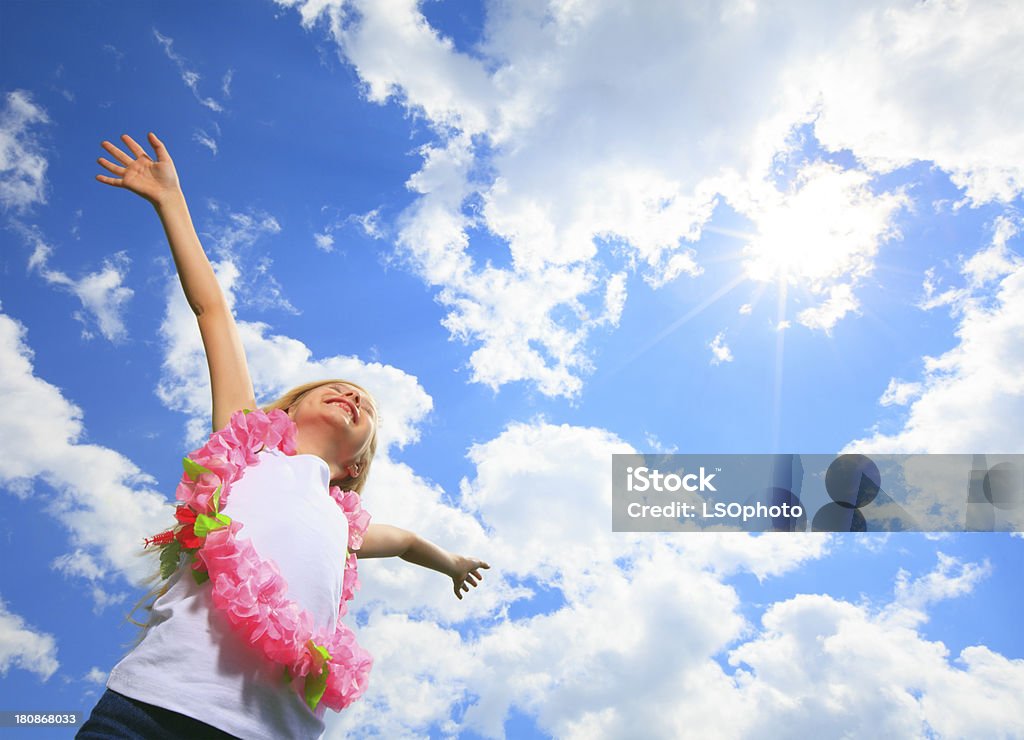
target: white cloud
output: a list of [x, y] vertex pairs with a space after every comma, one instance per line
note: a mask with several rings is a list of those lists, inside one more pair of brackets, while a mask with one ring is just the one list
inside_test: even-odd
[[[88, 274], [66, 285], [81, 300], [89, 318], [97, 323], [100, 332], [107, 339], [114, 342], [120, 342], [128, 337], [123, 315], [127, 307], [127, 302], [133, 295], [133, 291], [122, 284], [130, 261], [125, 252], [118, 252], [105, 259], [103, 267], [100, 271]], [[49, 281], [65, 285], [63, 273], [52, 273], [47, 271], [42, 274]], [[86, 325], [88, 331], [89, 321], [81, 313], [76, 313], [75, 317]], [[51, 279], [55, 274], [59, 280], [55, 281]]]
[[703, 273], [703, 268], [698, 265], [695, 259], [695, 252], [691, 250], [674, 253], [665, 260], [663, 266], [659, 265], [644, 275], [644, 281], [653, 288], [660, 288], [684, 274], [696, 277]]
[[317, 248], [329, 253], [329, 252], [333, 251], [334, 239], [332, 235], [328, 233], [324, 233], [320, 234], [315, 234], [314, 238]]
[[687, 538], [679, 546], [680, 555], [697, 567], [709, 570], [723, 577], [740, 572], [752, 573], [759, 581], [786, 573], [830, 553], [833, 540], [821, 533], [809, 534], [803, 537], [776, 537], [771, 534], [753, 536], [710, 533], [710, 538]]
[[[358, 24], [336, 25], [332, 29], [338, 41], [343, 42], [357, 65], [370, 100], [382, 103], [392, 96], [405, 96], [412, 105], [421, 107], [431, 123], [471, 133], [486, 131], [489, 113], [487, 109], [494, 95], [492, 84], [486, 71], [473, 59], [455, 52], [453, 44], [429, 25], [418, 11], [416, 0], [396, 0], [385, 5], [357, 6], [362, 15]], [[313, 3], [283, 2], [285, 6], [302, 5], [303, 22], [307, 26], [322, 10], [333, 14], [340, 3], [328, 1]], [[410, 60], [416, 60], [419, 64], [409, 65]]]
[[821, 96], [814, 127], [818, 139], [831, 150], [850, 149], [873, 170], [886, 171], [917, 161], [929, 161], [950, 174], [954, 183], [965, 189], [966, 200], [974, 206], [994, 200], [1011, 201], [1024, 190], [1024, 133], [1018, 123], [1024, 108], [1024, 92], [1015, 80], [1024, 60], [1024, 52], [1019, 41], [1024, 31], [1024, 14], [1018, 4], [961, 0], [921, 3], [886, 3], [880, 8], [868, 9], [849, 24], [844, 24], [838, 53], [820, 55], [807, 71], [814, 90]]
[[[106, 258], [101, 269], [76, 279], [51, 266], [52, 246], [48, 244], [40, 228], [13, 217], [8, 224], [33, 250], [28, 262], [28, 270], [36, 270], [48, 283], [76, 295], [83, 307], [72, 315], [83, 324], [83, 337], [89, 340], [97, 330], [109, 341], [119, 343], [128, 338], [123, 316], [133, 292], [123, 284], [130, 262], [126, 252], [118, 252]], [[32, 205], [45, 203], [47, 159], [31, 125], [49, 123], [46, 111], [32, 103], [30, 95], [22, 90], [8, 94], [6, 107], [0, 117], [0, 201], [4, 207], [25, 213]]]
[[10, 612], [4, 601], [0, 598], [0, 676], [5, 677], [12, 667], [35, 673], [45, 682], [59, 669], [56, 641], [52, 635], [36, 631], [25, 623], [24, 619], [18, 615]]
[[[529, 423], [511, 423], [493, 440], [471, 446], [468, 456], [475, 466], [475, 477], [460, 482], [461, 506], [478, 514], [491, 533], [488, 545], [496, 561], [508, 562], [503, 570], [557, 584], [559, 588], [588, 590], [595, 579], [616, 568], [615, 559], [646, 553], [652, 539], [660, 538], [649, 533], [630, 534], [611, 531], [611, 483], [607, 468], [611, 455], [637, 452], [631, 446], [606, 429], [551, 424], [539, 419]], [[726, 574], [743, 570], [761, 577], [780, 574], [809, 558], [819, 558], [827, 552], [828, 537], [809, 536], [801, 538], [711, 536], [679, 539], [675, 544], [695, 566]], [[572, 521], [574, 526], [566, 528], [563, 523]]]
[[675, 454], [678, 450], [678, 445], [673, 445], [669, 446], [662, 443], [660, 439], [653, 433], [645, 432], [644, 437], [647, 451], [663, 454]]
[[123, 603], [127, 598], [127, 594], [123, 592], [111, 592], [107, 570], [88, 552], [80, 548], [72, 552], [56, 557], [50, 566], [67, 577], [82, 578], [89, 582], [94, 605], [94, 613], [101, 613], [107, 606]]
[[708, 345], [712, 352], [712, 357], [710, 361], [711, 365], [717, 365], [723, 362], [731, 362], [734, 358], [730, 349], [725, 343], [724, 336], [724, 331], [718, 333]]
[[101, 686], [105, 686], [108, 677], [108, 673], [95, 666], [90, 669], [88, 673], [83, 677], [85, 681]]
[[[322, 227], [322, 231], [314, 235], [315, 244], [317, 248], [329, 253], [335, 250], [335, 232], [345, 228], [356, 227], [362, 234], [376, 240], [385, 239], [385, 231], [380, 221], [379, 209], [374, 209], [362, 214], [349, 214], [344, 217], [336, 217]], [[321, 206], [321, 213], [334, 209], [328, 205]]]
[[102, 49], [103, 52], [110, 54], [115, 58], [115, 69], [120, 71], [120, 65], [126, 55], [111, 44], [103, 44]]
[[[914, 389], [915, 400], [911, 403], [901, 429], [890, 434], [874, 431], [870, 436], [850, 442], [846, 449], [861, 452], [896, 452], [961, 453], [968, 451], [1008, 453], [1024, 451], [1024, 428], [1017, 422], [1024, 414], [1024, 380], [1015, 369], [1024, 366], [1024, 260], [1009, 249], [1009, 241], [1017, 231], [1007, 219], [998, 219], [994, 225], [992, 241], [960, 264], [965, 280], [963, 287], [951, 288], [936, 297], [932, 272], [924, 286], [929, 297], [922, 305], [927, 308], [949, 306], [951, 315], [958, 319], [956, 345], [938, 357], [924, 356], [923, 376]], [[904, 387], [892, 378], [881, 402], [910, 396], [901, 392]]]
[[963, 262], [962, 271], [972, 288], [984, 287], [1001, 278], [1012, 273], [1024, 264], [1024, 259], [1008, 247], [1008, 242], [1020, 233], [1019, 221], [1003, 214], [994, 222], [992, 243], [986, 248], [980, 250]]
[[[642, 717], [651, 737], [677, 737], [685, 721], [708, 732], [721, 727], [718, 713], [656, 712], [660, 704], [685, 698], [691, 686], [728, 689], [729, 681], [712, 657], [744, 633], [737, 593], [718, 579], [742, 569], [761, 578], [785, 572], [826, 552], [827, 537], [785, 538], [707, 535], [676, 543], [652, 533], [611, 533], [611, 492], [606, 467], [610, 453], [634, 451], [608, 430], [549, 424], [540, 419], [529, 424], [512, 423], [497, 437], [468, 451], [476, 475], [462, 481], [459, 510], [439, 505], [444, 492], [419, 480], [401, 465], [387, 468], [387, 496], [367, 503], [379, 520], [413, 527], [435, 541], [489, 561], [482, 585], [458, 602], [447, 579], [397, 562], [369, 561], [360, 564], [364, 578], [357, 605], [369, 604], [368, 622], [360, 627], [360, 640], [375, 657], [375, 675], [365, 699], [329, 722], [327, 737], [362, 735], [409, 737], [435, 721], [453, 735], [466, 728], [489, 737], [502, 737], [504, 720], [512, 704], [535, 718], [541, 729], [556, 736], [573, 736], [574, 728], [598, 722], [597, 736], [619, 736]], [[553, 597], [553, 604], [530, 617], [507, 618], [510, 603]], [[450, 720], [454, 704], [471, 703], [461, 723]], [[483, 617], [464, 638], [455, 628]], [[620, 701], [623, 685], [632, 687], [628, 706]], [[695, 710], [707, 695], [692, 698]], [[537, 584], [549, 595], [533, 594]], [[614, 716], [601, 715], [610, 706]]]
[[216, 156], [218, 152], [218, 144], [216, 140], [203, 129], [197, 129], [193, 135], [193, 140], [203, 146], [210, 150], [213, 155]]
[[[641, 725], [647, 738], [676, 737], [687, 731], [705, 736], [726, 734], [738, 717], [697, 710], [710, 693], [728, 686], [728, 679], [711, 657], [744, 631], [736, 593], [712, 576], [689, 567], [676, 551], [659, 542], [631, 561], [629, 572], [610, 566], [588, 589], [554, 612], [497, 624], [464, 649], [476, 659], [467, 669], [457, 665], [451, 672], [456, 686], [465, 686], [479, 698], [465, 713], [462, 726], [488, 737], [501, 737], [503, 721], [512, 705], [532, 717], [543, 733], [558, 737], [625, 737]], [[629, 701], [622, 701], [622, 691], [629, 686]], [[671, 702], [674, 712], [658, 711]]]
[[984, 567], [940, 555], [938, 569], [916, 580], [902, 573], [898, 576], [894, 600], [878, 609], [865, 603], [855, 605], [824, 595], [803, 594], [771, 605], [763, 615], [761, 633], [731, 651], [729, 661], [738, 668], [736, 679], [743, 711], [756, 719], [744, 737], [773, 737], [776, 728], [784, 727], [795, 736], [976, 736], [983, 737], [1015, 735], [1024, 732], [1022, 699], [1014, 687], [1024, 682], [1024, 661], [1008, 659], [982, 646], [967, 646], [953, 662], [944, 643], [928, 640], [914, 628], [924, 616], [917, 610], [932, 601], [966, 595], [986, 571]]
[[[500, 738], [511, 707], [529, 716], [544, 733], [559, 737], [623, 737], [640, 725], [652, 739], [685, 736], [774, 737], [782, 726], [801, 736], [837, 736], [851, 729], [862, 735], [964, 735], [981, 728], [987, 737], [1020, 732], [1021, 700], [1012, 689], [1021, 682], [1024, 661], [1010, 660], [982, 646], [968, 646], [953, 660], [942, 643], [929, 640], [918, 631], [932, 603], [967, 596], [991, 568], [939, 554], [937, 569], [918, 578], [899, 572], [891, 601], [851, 603], [825, 595], [804, 594], [768, 605], [758, 626], [744, 620], [740, 594], [722, 579], [738, 570], [753, 571], [760, 579], [783, 573], [827, 552], [828, 536], [792, 538], [710, 535], [676, 541], [653, 534], [618, 535], [609, 549], [607, 526], [594, 526], [579, 503], [591, 490], [592, 456], [607, 461], [607, 444], [618, 445], [605, 431], [537, 424], [511, 426], [496, 439], [472, 451], [478, 477], [464, 484], [463, 504], [486, 525], [492, 570], [485, 572], [484, 585], [466, 600], [448, 613], [471, 619], [525, 594], [506, 591], [495, 603], [486, 590], [505, 587], [501, 580], [559, 588], [562, 598], [531, 616], [509, 619], [504, 611], [461, 637], [449, 617], [404, 612], [408, 602], [436, 599], [437, 580], [399, 579], [385, 587], [405, 594], [390, 613], [373, 604], [359, 638], [376, 658], [374, 682], [364, 700], [328, 722], [327, 738], [357, 735], [410, 736], [437, 722], [449, 735], [467, 731]], [[562, 471], [565, 446], [572, 446], [584, 459]], [[377, 582], [383, 563], [365, 563], [366, 581]], [[459, 722], [450, 718], [456, 706], [466, 706]], [[724, 672], [719, 657], [726, 657], [736, 673]], [[552, 490], [571, 494], [566, 502], [549, 495]], [[709, 713], [708, 705], [729, 709]]]
[[[214, 221], [204, 228], [204, 233], [209, 231], [213, 240], [209, 250], [220, 256], [236, 257], [242, 252], [250, 248], [260, 239], [266, 235], [276, 235], [282, 232], [280, 224], [273, 215], [264, 211], [250, 209], [248, 212], [227, 211], [222, 219]], [[206, 204], [212, 212], [217, 215], [226, 210], [225, 206], [215, 201], [210, 200]]]
[[182, 80], [193, 93], [197, 100], [205, 107], [215, 112], [220, 112], [224, 110], [220, 103], [209, 97], [202, 97], [198, 89], [198, 84], [201, 78], [200, 74], [189, 68], [189, 63], [185, 58], [173, 50], [173, 39], [163, 35], [154, 28], [153, 32], [157, 41], [162, 47], [167, 57], [175, 63], [179, 70]]
[[[58, 519], [69, 530], [72, 547], [84, 557], [68, 561], [72, 574], [89, 577], [92, 569], [102, 569], [116, 580], [118, 574], [136, 582], [148, 576], [155, 565], [137, 557], [144, 537], [164, 529], [173, 511], [165, 495], [149, 487], [157, 482], [117, 451], [81, 441], [86, 434], [81, 409], [65, 398], [59, 389], [34, 374], [32, 363], [33, 353], [26, 342], [26, 327], [10, 317], [0, 313], [0, 403], [6, 411], [0, 423], [0, 484], [7, 486], [9, 480], [23, 487], [27, 480], [34, 481], [29, 494], [38, 498], [40, 507]], [[96, 595], [108, 600], [120, 598], [105, 593]]]
[[458, 554], [480, 557], [490, 564], [491, 570], [483, 570], [485, 584], [461, 601], [455, 597], [451, 579], [437, 572], [415, 567], [399, 559], [373, 559], [360, 563], [361, 583], [358, 599], [359, 608], [367, 606], [376, 613], [398, 613], [435, 621], [441, 626], [489, 616], [509, 602], [530, 596], [529, 590], [508, 582], [503, 575], [506, 564], [492, 548], [487, 530], [472, 512], [456, 505], [439, 486], [418, 476], [408, 465], [391, 460], [387, 453], [378, 453], [364, 496], [364, 504], [375, 522], [391, 524], [412, 531]]
[[69, 575], [75, 575], [94, 580], [100, 579], [105, 575], [105, 571], [90, 554], [78, 548], [76, 551], [59, 556], [51, 563], [54, 569]]
[[124, 316], [134, 292], [123, 284], [130, 266], [130, 259], [125, 251], [117, 252], [105, 258], [101, 269], [76, 279], [50, 266], [53, 249], [46, 241], [39, 228], [15, 222], [11, 226], [34, 248], [28, 262], [28, 269], [37, 271], [45, 281], [76, 296], [82, 304], [82, 310], [73, 313], [73, 317], [83, 325], [82, 336], [86, 339], [93, 338], [93, 330], [98, 330], [109, 342], [120, 343], [128, 338]]
[[231, 93], [230, 89], [234, 73], [234, 69], [230, 69], [223, 75], [221, 89], [225, 97], [230, 97]]
[[273, 259], [268, 253], [258, 254], [255, 246], [260, 242], [281, 233], [282, 227], [275, 217], [268, 212], [250, 208], [245, 212], [234, 211], [221, 203], [211, 199], [206, 202], [212, 216], [202, 224], [201, 232], [209, 237], [206, 248], [211, 257], [218, 257], [231, 263], [239, 273], [233, 281], [233, 290], [241, 306], [255, 308], [259, 310], [278, 310], [297, 316], [300, 312], [289, 300], [273, 273]]
[[896, 575], [894, 600], [884, 613], [885, 618], [895, 623], [916, 625], [927, 619], [926, 608], [932, 603], [969, 594], [977, 583], [991, 574], [992, 569], [990, 563], [964, 563], [941, 552], [937, 552], [938, 563], [936, 569], [921, 578], [915, 579], [902, 567]]
[[379, 209], [373, 209], [365, 214], [349, 216], [349, 218], [359, 224], [365, 234], [375, 239], [380, 239], [384, 238], [384, 232], [380, 220], [380, 216]]
[[618, 326], [625, 304], [627, 296], [626, 282], [628, 275], [624, 272], [620, 272], [611, 276], [607, 281], [605, 291], [604, 314], [597, 320], [602, 323], [608, 323], [614, 326]]
[[48, 163], [37, 137], [30, 127], [39, 124], [48, 124], [50, 120], [45, 110], [33, 102], [31, 93], [23, 89], [7, 93], [3, 109], [0, 113], [0, 203], [4, 210], [12, 209], [19, 213], [24, 213], [34, 205], [46, 203], [46, 171]]
[[[827, 331], [857, 309], [856, 282], [871, 272], [879, 245], [897, 235], [894, 218], [910, 202], [902, 192], [874, 192], [874, 175], [918, 161], [934, 162], [965, 188], [972, 203], [1011, 198], [1020, 190], [1023, 136], [1017, 123], [1024, 96], [1012, 82], [1021, 52], [1011, 41], [1019, 35], [1023, 14], [1008, 5], [940, 1], [885, 9], [866, 3], [758, 7], [744, 2], [698, 8], [637, 7], [598, 2], [554, 7], [528, 2], [489, 7], [484, 33], [471, 52], [462, 51], [426, 22], [414, 0], [385, 3], [279, 0], [280, 5], [298, 8], [307, 29], [321, 17], [364, 84], [369, 101], [396, 99], [434, 128], [436, 141], [422, 149], [423, 167], [408, 182], [418, 199], [400, 216], [397, 245], [450, 312], [445, 322], [454, 335], [478, 348], [469, 358], [474, 380], [495, 387], [517, 380], [533, 382], [546, 394], [574, 396], [590, 366], [585, 345], [594, 326], [587, 308], [622, 259], [655, 288], [683, 274], [701, 276], [699, 237], [721, 197], [758, 224], [761, 240], [771, 235], [770, 257], [811, 272], [801, 277], [821, 302], [798, 315], [802, 324]], [[524, 360], [504, 356], [501, 325], [520, 304], [496, 305], [484, 287], [500, 285], [522, 295], [535, 295], [553, 281], [570, 288], [516, 327]], [[803, 143], [792, 132], [804, 131], [830, 151], [848, 149], [860, 164], [850, 168], [820, 161], [800, 171]], [[499, 278], [473, 258], [477, 234], [507, 243], [512, 265]], [[792, 165], [799, 171], [796, 190], [774, 192], [778, 171]], [[786, 260], [787, 249], [814, 243], [805, 261]]]
[[[623, 553], [622, 544], [631, 537], [611, 532], [611, 485], [606, 466], [612, 453], [633, 453], [633, 448], [606, 430], [540, 423], [512, 423], [494, 440], [471, 447], [468, 456], [475, 466], [475, 478], [460, 482], [461, 503], [495, 528], [488, 544], [493, 559], [503, 565], [503, 572], [539, 578], [569, 590], [587, 587], [605, 571], [596, 563], [609, 563]], [[566, 530], [564, 523], [572, 520], [574, 526]]]
[[946, 305], [955, 304], [968, 294], [968, 289], [950, 289], [937, 294], [937, 291], [943, 281], [941, 277], [936, 279], [935, 267], [930, 267], [925, 272], [924, 280], [922, 282], [923, 297], [916, 303], [917, 307], [923, 310], [927, 310]]
[[811, 329], [820, 329], [830, 336], [835, 324], [849, 313], [858, 311], [860, 304], [854, 295], [850, 284], [832, 285], [828, 290], [828, 296], [822, 303], [817, 306], [802, 310], [797, 316], [797, 321]]
[[906, 405], [912, 400], [921, 394], [923, 387], [921, 383], [903, 382], [895, 378], [891, 378], [888, 386], [879, 400], [880, 405], [884, 406], [895, 405]]

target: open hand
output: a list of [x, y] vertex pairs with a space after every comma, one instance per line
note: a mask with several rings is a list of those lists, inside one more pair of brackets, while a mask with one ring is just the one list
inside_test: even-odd
[[482, 578], [479, 568], [489, 569], [489, 565], [481, 560], [455, 555], [453, 569], [451, 574], [454, 585], [454, 593], [461, 600], [463, 591], [468, 592], [470, 583], [474, 588]]
[[155, 206], [159, 205], [163, 200], [180, 192], [180, 183], [172, 160], [162, 142], [151, 132], [148, 139], [158, 157], [154, 162], [142, 147], [126, 134], [122, 135], [125, 145], [135, 155], [134, 159], [109, 141], [103, 141], [101, 145], [119, 162], [120, 166], [101, 157], [97, 160], [99, 164], [119, 177], [96, 175], [98, 181], [114, 186], [127, 189], [143, 197]]

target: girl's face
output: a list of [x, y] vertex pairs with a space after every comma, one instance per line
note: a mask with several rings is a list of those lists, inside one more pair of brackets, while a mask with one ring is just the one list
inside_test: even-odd
[[331, 480], [356, 477], [364, 462], [363, 457], [377, 428], [377, 413], [372, 401], [367, 394], [351, 385], [341, 382], [324, 384], [309, 391], [288, 413], [297, 425], [296, 445], [299, 453], [315, 454], [325, 460], [331, 469]]

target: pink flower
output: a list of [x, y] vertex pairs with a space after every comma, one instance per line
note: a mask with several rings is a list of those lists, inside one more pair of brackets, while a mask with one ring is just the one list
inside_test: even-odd
[[370, 514], [361, 508], [361, 499], [358, 493], [351, 491], [341, 491], [339, 487], [333, 486], [330, 490], [330, 494], [343, 510], [349, 522], [349, 539], [348, 546], [350, 550], [358, 550], [362, 545], [364, 535], [371, 519]]
[[350, 553], [346, 563], [346, 566], [343, 577], [342, 596], [343, 601], [348, 601], [352, 599], [359, 586], [357, 567], [357, 557], [356, 553]]

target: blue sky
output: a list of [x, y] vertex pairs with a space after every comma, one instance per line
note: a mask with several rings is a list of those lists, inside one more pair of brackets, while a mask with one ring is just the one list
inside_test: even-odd
[[0, 354], [3, 358], [0, 543], [0, 677], [5, 709], [89, 711], [134, 630], [122, 620], [148, 567], [132, 549], [167, 520], [181, 459], [209, 429], [209, 388], [197, 330], [182, 298], [159, 221], [144, 200], [96, 182], [101, 140], [156, 131], [173, 156], [198, 232], [236, 311], [260, 400], [313, 378], [350, 377], [377, 392], [384, 420], [382, 449], [363, 500], [375, 519], [414, 530], [451, 550], [490, 561], [483, 585], [460, 603], [443, 576], [399, 562], [366, 562], [355, 606], [360, 641], [377, 657], [367, 696], [328, 724], [328, 736], [618, 737], [641, 725], [652, 738], [694, 733], [760, 738], [783, 726], [798, 734], [1023, 735], [1024, 643], [1019, 633], [1021, 537], [1001, 535], [776, 537], [611, 533], [609, 456], [621, 452], [1023, 452], [1024, 268], [1019, 237], [1024, 176], [1020, 43], [1024, 10], [1000, 3], [791, 3], [773, 8], [737, 0], [688, 8], [594, 3], [280, 2], [251, 3], [5, 3], [0, 10], [0, 206], [3, 223]]

